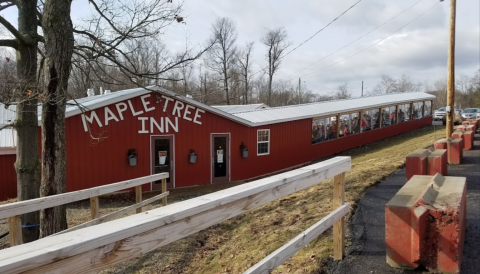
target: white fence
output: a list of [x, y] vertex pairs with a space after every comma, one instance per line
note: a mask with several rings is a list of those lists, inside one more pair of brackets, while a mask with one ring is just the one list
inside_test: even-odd
[[[343, 256], [344, 244], [343, 216], [348, 212], [348, 205], [343, 205], [344, 185], [344, 173], [351, 168], [351, 157], [336, 157], [329, 160], [213, 193], [112, 221], [46, 238], [0, 251], [0, 273], [83, 273], [97, 271], [156, 249], [228, 219], [321, 182], [329, 178], [335, 177], [334, 196], [334, 206], [341, 208], [334, 213], [335, 217], [329, 217], [320, 227], [330, 226], [330, 222], [338, 217], [338, 221], [334, 224], [334, 257], [340, 260]], [[282, 259], [293, 253], [289, 251], [281, 255]], [[304, 232], [311, 237], [311, 231]], [[312, 228], [318, 232], [322, 229]]]

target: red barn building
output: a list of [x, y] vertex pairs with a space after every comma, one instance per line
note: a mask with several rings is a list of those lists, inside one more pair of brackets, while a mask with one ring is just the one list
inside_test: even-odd
[[[167, 187], [172, 188], [231, 181], [245, 180], [308, 163], [318, 158], [399, 134], [431, 124], [431, 100], [435, 97], [425, 93], [403, 93], [271, 108], [261, 104], [229, 107], [212, 107], [157, 87], [151, 87], [147, 89], [139, 88], [77, 99], [81, 109], [71, 101], [66, 111], [67, 191], [73, 191], [108, 184], [161, 172], [171, 172]], [[0, 199], [16, 197], [16, 183], [13, 165], [15, 158], [14, 149], [2, 148], [0, 152]], [[144, 191], [159, 189], [161, 185], [154, 182], [143, 186]], [[241, 148], [248, 149], [248, 156]]]

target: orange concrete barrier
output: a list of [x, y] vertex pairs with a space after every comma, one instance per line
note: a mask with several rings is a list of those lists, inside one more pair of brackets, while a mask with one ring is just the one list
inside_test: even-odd
[[464, 133], [460, 131], [455, 131], [453, 132], [451, 137], [454, 139], [461, 139], [463, 140], [463, 144], [462, 149], [466, 148], [465, 147]]
[[460, 164], [461, 161], [463, 157], [463, 139], [450, 139], [452, 138], [447, 139], [443, 138], [438, 140], [434, 143], [434, 148], [437, 149], [447, 149], [447, 158], [448, 164]]
[[412, 153], [406, 156], [406, 174], [407, 182], [411, 177], [415, 175], [423, 175], [427, 174], [427, 155], [429, 155], [429, 153], [427, 149], [417, 149]]
[[470, 131], [475, 132], [474, 127], [474, 125], [469, 125], [467, 126], [466, 127], [466, 131]]
[[466, 126], [457, 126], [455, 130], [458, 131], [465, 132], [466, 130]]
[[434, 175], [438, 173], [444, 176], [447, 176], [447, 150], [445, 149], [435, 149], [434, 151], [430, 151], [430, 153], [427, 157], [427, 170], [426, 175]]
[[474, 132], [472, 131], [468, 131], [463, 134], [463, 135], [465, 143], [464, 144], [464, 150], [469, 150], [473, 149], [474, 145]]
[[438, 174], [434, 176], [413, 176], [385, 206], [385, 224], [386, 262], [393, 267], [412, 269], [422, 265], [432, 272], [456, 273], [460, 271], [465, 233], [466, 217], [466, 177], [445, 177]]

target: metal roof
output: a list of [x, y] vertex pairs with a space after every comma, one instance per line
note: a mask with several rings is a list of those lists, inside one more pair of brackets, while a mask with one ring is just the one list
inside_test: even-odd
[[378, 107], [385, 105], [407, 103], [414, 101], [427, 100], [433, 100], [435, 96], [422, 92], [417, 92], [413, 93], [400, 93], [356, 98], [343, 100], [319, 102], [307, 104], [286, 106], [282, 107], [275, 107], [267, 109], [257, 110], [232, 114], [235, 116], [248, 121], [256, 126], [283, 122], [316, 117], [332, 115], [339, 113], [345, 113]]
[[261, 104], [257, 104], [237, 105], [228, 105], [210, 106], [212, 107], [226, 112], [232, 114], [242, 112], [251, 111], [261, 109], [269, 108], [270, 107], [262, 103]]
[[[433, 100], [435, 96], [423, 92], [390, 94], [365, 97], [343, 100], [319, 102], [307, 104], [268, 108], [268, 106], [262, 104], [223, 106], [209, 106], [194, 100], [172, 92], [157, 86], [151, 86], [146, 88], [138, 88], [120, 91], [107, 94], [92, 96], [68, 101], [66, 111], [66, 118], [83, 113], [78, 106], [79, 104], [86, 111], [92, 110], [126, 100], [152, 92], [157, 92], [203, 109], [220, 116], [234, 121], [244, 125], [252, 127], [323, 116], [333, 115], [339, 113], [346, 113], [375, 108], [380, 106], [407, 103], [424, 100]], [[15, 135], [13, 130], [3, 129], [0, 133], [0, 147], [4, 146], [10, 147], [15, 145]], [[7, 111], [0, 103], [0, 124], [8, 124], [15, 116], [16, 105], [11, 105]], [[39, 125], [41, 124], [41, 106], [38, 107]]]

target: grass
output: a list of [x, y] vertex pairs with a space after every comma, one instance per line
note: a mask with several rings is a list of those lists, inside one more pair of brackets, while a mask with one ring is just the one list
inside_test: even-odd
[[[254, 210], [213, 226], [205, 230], [121, 264], [103, 271], [105, 273], [241, 273], [315, 223], [332, 211], [332, 180], [330, 179]], [[346, 173], [346, 200], [354, 206], [362, 196], [366, 189], [380, 182], [404, 166], [405, 156], [414, 150], [432, 145], [435, 137], [432, 127], [427, 127], [344, 152], [338, 155], [347, 155], [352, 157], [352, 169]], [[332, 254], [332, 230], [330, 229], [275, 270], [274, 273], [317, 273]], [[234, 183], [174, 190], [169, 198], [169, 203], [201, 195], [235, 185]], [[101, 215], [131, 204], [134, 198], [130, 193], [114, 196], [101, 198]], [[69, 205], [69, 226], [89, 220], [89, 205], [86, 201]], [[436, 137], [441, 139], [445, 134], [445, 130], [437, 130]], [[5, 226], [0, 223], [0, 234]], [[157, 207], [159, 203], [149, 206], [149, 208]]]

